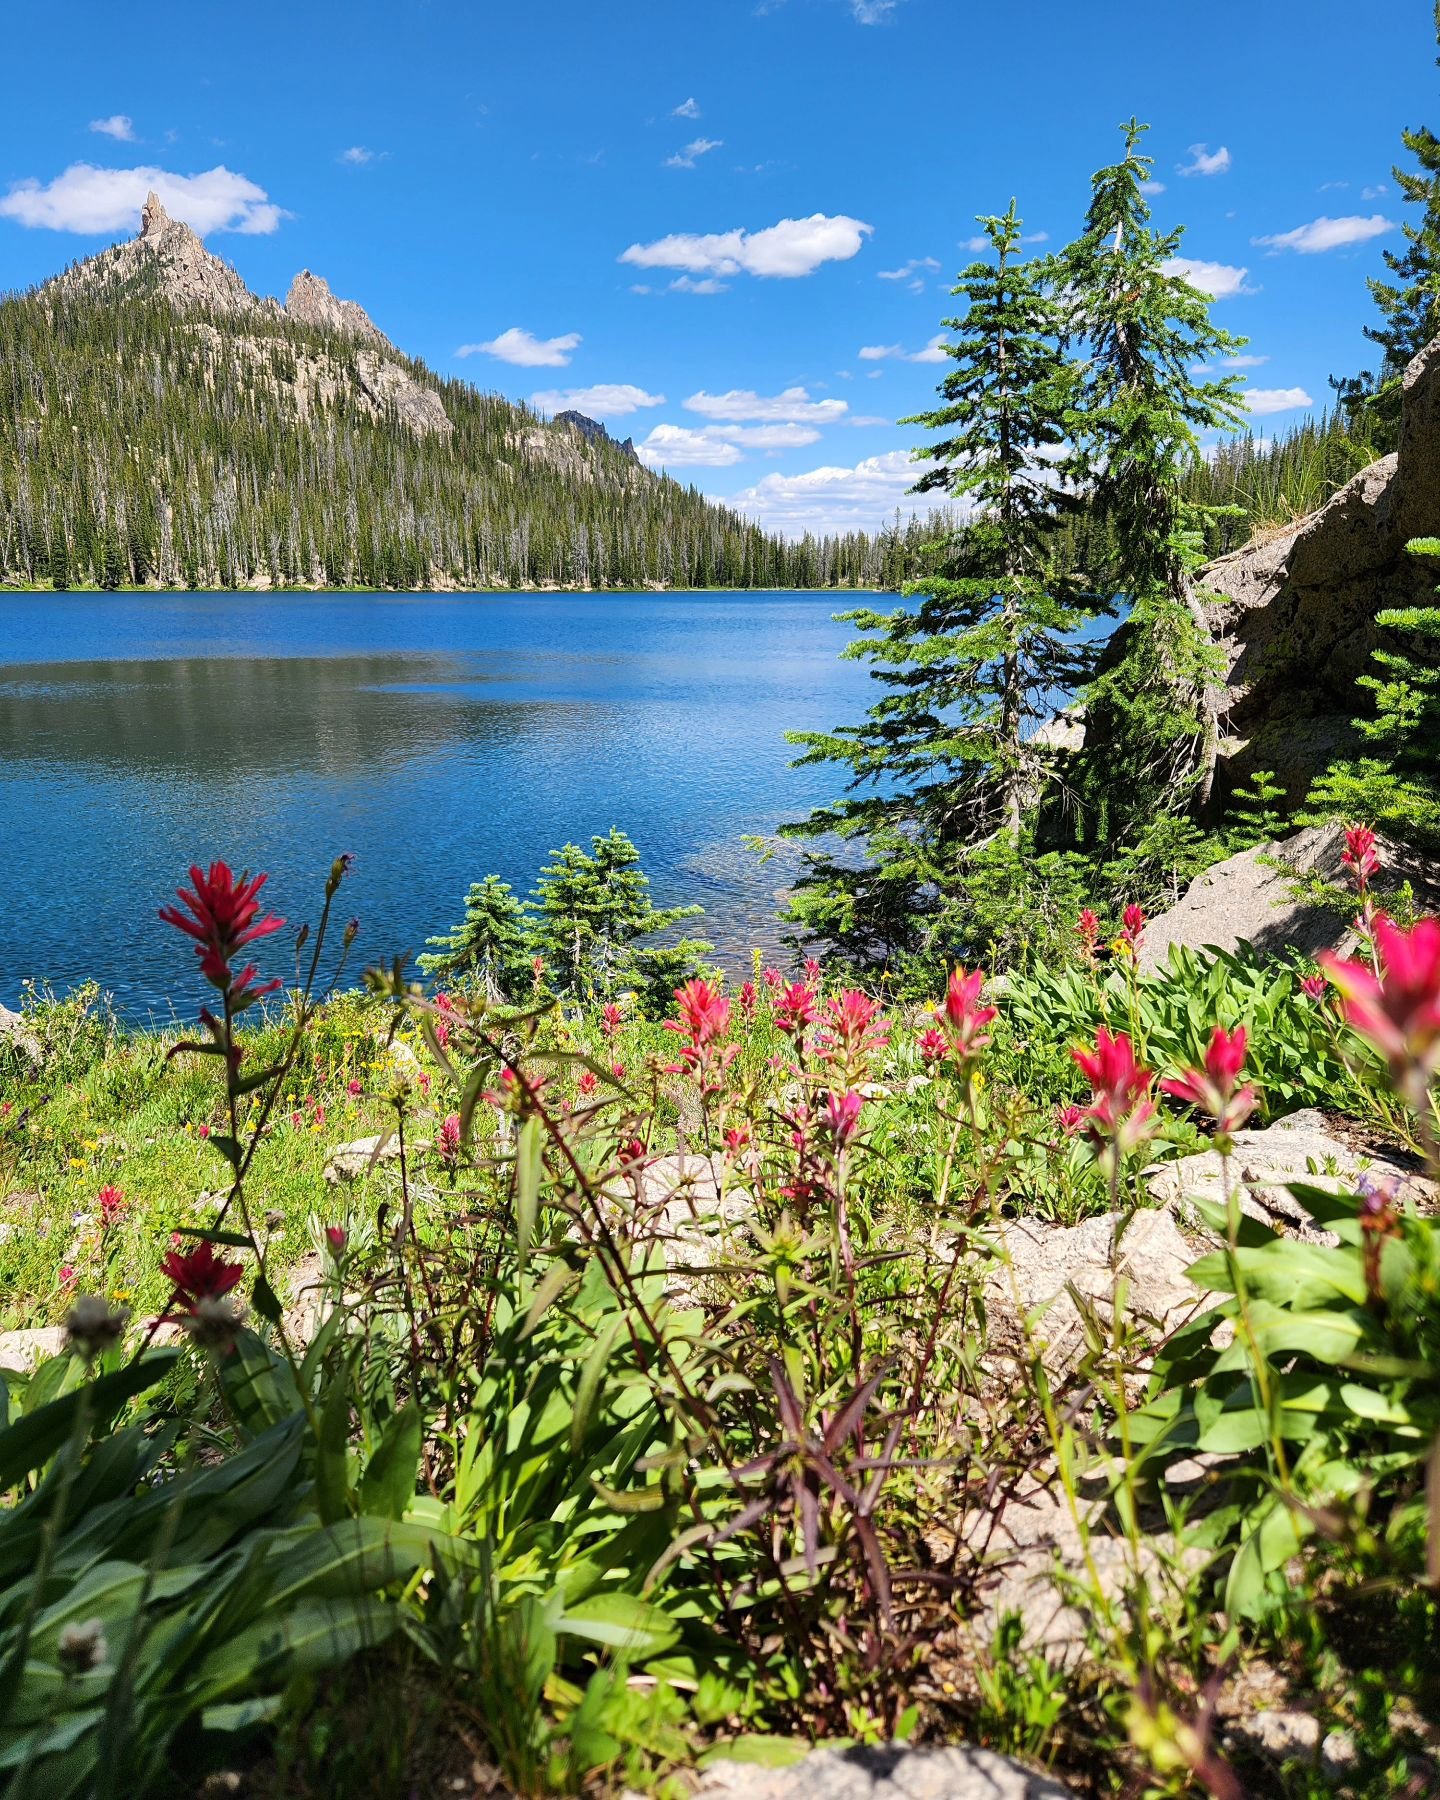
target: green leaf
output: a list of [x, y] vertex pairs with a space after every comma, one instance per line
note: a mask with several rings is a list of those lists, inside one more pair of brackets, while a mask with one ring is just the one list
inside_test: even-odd
[[277, 1716], [284, 1703], [283, 1693], [255, 1697], [244, 1701], [214, 1705], [203, 1709], [199, 1718], [203, 1730], [221, 1732], [236, 1732], [249, 1730], [256, 1725], [269, 1722]]
[[554, 1622], [556, 1631], [615, 1649], [631, 1656], [643, 1656], [667, 1649], [679, 1640], [680, 1628], [660, 1607], [629, 1595], [612, 1592], [593, 1596], [564, 1611]]
[[179, 1348], [167, 1348], [150, 1352], [127, 1365], [30, 1412], [0, 1433], [0, 1494], [14, 1486], [25, 1475], [42, 1467], [71, 1436], [82, 1403], [90, 1407], [90, 1431], [105, 1427], [127, 1401], [162, 1380], [180, 1358]]
[[303, 1600], [277, 1618], [271, 1611], [232, 1636], [204, 1660], [193, 1678], [192, 1689], [206, 1706], [283, 1684], [301, 1673], [322, 1671], [342, 1664], [361, 1651], [386, 1642], [400, 1626], [399, 1609], [378, 1599], [331, 1600]]
[[811, 1746], [809, 1741], [751, 1733], [708, 1751], [698, 1759], [699, 1768], [707, 1768], [721, 1762], [734, 1762], [772, 1769], [786, 1769], [796, 1766], [809, 1753]]
[[527, 1270], [538, 1212], [542, 1157], [541, 1120], [533, 1115], [521, 1127], [516, 1150], [515, 1177], [515, 1215], [518, 1269], [522, 1278]]
[[253, 1289], [253, 1301], [257, 1311], [269, 1324], [279, 1326], [283, 1316], [283, 1306], [263, 1272], [257, 1276]]
[[410, 1401], [390, 1418], [362, 1476], [359, 1491], [359, 1502], [362, 1513], [400, 1520], [415, 1495], [422, 1440], [423, 1420], [419, 1408]]
[[577, 1386], [569, 1433], [570, 1450], [573, 1455], [580, 1454], [588, 1431], [596, 1400], [614, 1344], [625, 1324], [623, 1315], [617, 1315], [599, 1334], [582, 1370]]
[[343, 1362], [331, 1380], [321, 1413], [316, 1458], [316, 1500], [321, 1519], [327, 1526], [350, 1515], [350, 1489], [348, 1465], [350, 1406], [348, 1363]]
[[237, 1423], [253, 1436], [280, 1423], [302, 1408], [290, 1367], [252, 1331], [244, 1328], [237, 1335], [233, 1351], [218, 1359], [220, 1381]]

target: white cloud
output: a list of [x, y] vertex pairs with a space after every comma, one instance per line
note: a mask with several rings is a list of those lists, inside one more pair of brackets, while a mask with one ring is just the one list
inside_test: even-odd
[[728, 276], [745, 273], [761, 277], [797, 277], [812, 274], [823, 262], [848, 260], [859, 251], [872, 226], [845, 215], [829, 216], [817, 213], [805, 219], [783, 219], [775, 225], [752, 233], [742, 229], [710, 234], [675, 233], [648, 244], [631, 244], [618, 260], [643, 268], [671, 268], [697, 275]]
[[856, 415], [844, 420], [845, 426], [863, 428], [886, 427], [894, 425], [894, 420], [885, 415]]
[[1258, 237], [1251, 241], [1274, 251], [1293, 250], [1301, 254], [1311, 254], [1366, 241], [1395, 229], [1395, 223], [1380, 214], [1368, 216], [1322, 217], [1287, 232]]
[[886, 22], [899, 4], [899, 0], [850, 0], [852, 14], [857, 23], [868, 26]]
[[1232, 369], [1241, 369], [1257, 367], [1261, 366], [1270, 360], [1269, 356], [1262, 354], [1242, 353], [1221, 358], [1221, 366]]
[[937, 259], [928, 256], [920, 258], [913, 258], [897, 269], [877, 271], [878, 278], [889, 281], [897, 281], [909, 279], [921, 271], [938, 272], [941, 266]]
[[542, 340], [523, 328], [512, 326], [490, 341], [461, 345], [454, 354], [462, 358], [479, 353], [486, 354], [506, 363], [524, 367], [568, 367], [572, 353], [582, 341], [581, 334], [573, 332]]
[[147, 192], [155, 191], [169, 212], [203, 236], [217, 230], [260, 236], [275, 231], [282, 219], [291, 216], [269, 200], [265, 190], [245, 177], [222, 166], [187, 177], [149, 166], [126, 169], [102, 169], [76, 162], [46, 185], [32, 178], [18, 182], [0, 200], [0, 214], [28, 227], [95, 234], [137, 229]]
[[1166, 184], [1158, 180], [1152, 179], [1139, 183], [1140, 191], [1146, 195], [1152, 197], [1160, 195], [1166, 192]]
[[675, 168], [694, 169], [697, 159], [722, 146], [724, 141], [700, 137], [687, 144], [682, 150], [665, 159], [663, 166]]
[[1259, 416], [1270, 415], [1313, 405], [1312, 397], [1302, 386], [1280, 389], [1249, 389], [1242, 396], [1243, 401], [1250, 413]]
[[128, 115], [118, 113], [105, 118], [90, 120], [88, 129], [93, 133], [104, 135], [123, 142], [132, 142], [135, 138], [133, 119]]
[[699, 295], [711, 295], [729, 291], [729, 284], [710, 277], [698, 279], [683, 275], [676, 278], [668, 284], [667, 291], [689, 293]]
[[861, 346], [857, 354], [861, 361], [901, 360], [916, 363], [932, 363], [945, 361], [947, 357], [945, 346], [946, 340], [943, 333], [936, 333], [919, 351], [907, 352], [901, 344]]
[[597, 384], [589, 387], [564, 390], [549, 390], [532, 394], [530, 404], [540, 411], [553, 413], [564, 410], [577, 410], [587, 414], [608, 417], [622, 416], [643, 408], [665, 404], [664, 394], [652, 394], [640, 387], [630, 384]]
[[940, 495], [912, 495], [907, 492], [928, 465], [915, 461], [907, 451], [897, 450], [862, 460], [852, 467], [826, 466], [795, 475], [773, 473], [728, 498], [726, 502], [760, 521], [766, 528], [796, 538], [808, 530], [816, 533], [873, 530], [899, 507], [903, 513], [926, 512], [943, 501]]
[[1225, 173], [1230, 169], [1232, 160], [1229, 150], [1223, 146], [1213, 153], [1209, 152], [1207, 145], [1202, 143], [1190, 145], [1191, 161], [1187, 164], [1176, 164], [1177, 172], [1183, 177], [1207, 177]]
[[798, 423], [775, 423], [773, 424], [708, 426], [703, 429], [720, 439], [753, 448], [773, 450], [806, 446], [819, 440], [821, 433], [812, 426]]
[[1382, 182], [1364, 187], [1361, 192], [1361, 200], [1371, 200], [1379, 197], [1389, 191], [1387, 183]]
[[680, 118], [697, 119], [701, 116], [701, 110], [693, 96], [687, 99], [672, 110], [671, 116]]
[[362, 166], [378, 159], [383, 159], [383, 153], [379, 153], [363, 145], [354, 145], [347, 148], [340, 153], [338, 160], [347, 165]]
[[637, 448], [637, 454], [649, 467], [724, 467], [742, 461], [742, 450], [733, 443], [722, 440], [709, 430], [700, 430], [660, 423]]
[[713, 420], [817, 424], [836, 423], [848, 410], [848, 402], [838, 399], [812, 400], [804, 387], [790, 387], [775, 396], [762, 396], [752, 390], [730, 390], [719, 395], [700, 390], [683, 401], [685, 408]]
[[1173, 278], [1182, 279], [1194, 287], [1218, 300], [1252, 292], [1246, 285], [1247, 268], [1185, 257], [1169, 258], [1163, 265], [1164, 274]]

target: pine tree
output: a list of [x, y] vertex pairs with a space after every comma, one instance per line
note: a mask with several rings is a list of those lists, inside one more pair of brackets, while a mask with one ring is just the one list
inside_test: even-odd
[[1126, 126], [1124, 159], [1096, 173], [1084, 232], [1059, 258], [1056, 271], [1072, 303], [1071, 328], [1086, 357], [1074, 423], [1095, 471], [1092, 507], [1114, 546], [1109, 582], [1131, 605], [1123, 655], [1090, 692], [1087, 741], [1099, 747], [1100, 764], [1090, 763], [1090, 793], [1103, 816], [1099, 833], [1113, 843], [1182, 801], [1202, 808], [1208, 800], [1218, 748], [1221, 701], [1210, 634], [1194, 579], [1204, 521], [1185, 499], [1186, 480], [1199, 458], [1198, 432], [1236, 426], [1244, 419], [1236, 375], [1215, 380], [1194, 374], [1195, 367], [1239, 348], [1242, 341], [1211, 325], [1208, 297], [1170, 268], [1180, 251], [1184, 229], [1165, 234], [1152, 229], [1145, 193], [1153, 162], [1138, 150], [1146, 128], [1132, 118]]
[[[1393, 449], [1398, 439], [1402, 378], [1409, 361], [1440, 333], [1440, 138], [1429, 128], [1421, 127], [1401, 131], [1402, 146], [1418, 161], [1418, 170], [1395, 166], [1391, 171], [1405, 201], [1421, 211], [1417, 222], [1402, 225], [1408, 248], [1403, 253], [1387, 250], [1383, 257], [1392, 279], [1368, 278], [1368, 284], [1382, 318], [1379, 325], [1365, 327], [1365, 335], [1384, 351], [1379, 370], [1333, 383], [1350, 418], [1373, 435], [1378, 452]], [[1436, 35], [1440, 40], [1440, 0], [1436, 0], [1434, 15]]]
[[642, 942], [702, 913], [697, 905], [658, 909], [653, 905], [637, 849], [624, 833], [614, 828], [606, 835], [592, 838], [592, 855], [571, 843], [552, 853], [555, 860], [542, 870], [530, 910], [532, 943], [545, 958], [549, 980], [556, 991], [578, 998], [609, 998], [630, 988], [639, 991], [647, 1007], [662, 1009], [669, 1003], [672, 989], [697, 972], [709, 945], [686, 937], [660, 946]]
[[517, 997], [529, 972], [531, 953], [526, 939], [524, 911], [509, 886], [493, 874], [468, 889], [463, 920], [449, 934], [427, 939], [434, 953], [419, 956], [419, 969], [437, 980], [466, 976], [478, 982], [493, 1001]]
[[[1335, 761], [1307, 796], [1307, 816], [1320, 819], [1362, 820], [1408, 842], [1432, 846], [1440, 842], [1440, 605], [1381, 609], [1375, 622], [1401, 639], [1401, 648], [1376, 650], [1372, 657], [1382, 673], [1360, 677], [1359, 684], [1375, 695], [1375, 715], [1356, 720], [1356, 730], [1379, 754]], [[1440, 539], [1418, 539], [1409, 544], [1410, 553], [1440, 558]]]
[[914, 948], [916, 919], [974, 846], [1001, 838], [1013, 856], [1047, 776], [1046, 756], [1033, 731], [1093, 665], [1073, 634], [1096, 610], [1054, 566], [1056, 529], [1078, 503], [1063, 461], [1073, 379], [1061, 343], [1065, 317], [1041, 266], [1018, 259], [1023, 229], [1013, 201], [1005, 215], [981, 219], [994, 258], [968, 266], [953, 291], [965, 299], [965, 312], [942, 323], [957, 336], [945, 346], [954, 366], [940, 383], [941, 406], [906, 421], [946, 434], [924, 452], [935, 464], [916, 485], [921, 490], [944, 489], [969, 518], [933, 551], [934, 573], [905, 587], [916, 606], [889, 614], [865, 609], [842, 615], [867, 633], [846, 654], [865, 658], [888, 691], [860, 725], [790, 737], [806, 749], [800, 763], [835, 763], [849, 770], [851, 795], [788, 830], [808, 839], [834, 834], [865, 849], [862, 864], [813, 853], [796, 889], [791, 916], [863, 962]]

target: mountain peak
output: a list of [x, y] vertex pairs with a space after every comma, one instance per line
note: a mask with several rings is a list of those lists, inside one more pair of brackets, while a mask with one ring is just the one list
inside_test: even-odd
[[358, 303], [335, 296], [325, 279], [305, 269], [295, 276], [286, 299], [284, 310], [287, 316], [303, 324], [369, 340], [388, 350], [393, 347]]
[[173, 222], [156, 192], [152, 189], [148, 194], [142, 211], [140, 235], [142, 239], [158, 236], [165, 228]]

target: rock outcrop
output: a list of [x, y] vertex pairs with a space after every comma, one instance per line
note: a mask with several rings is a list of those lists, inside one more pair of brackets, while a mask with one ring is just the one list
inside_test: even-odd
[[9, 1049], [33, 1064], [39, 1064], [42, 1059], [42, 1046], [38, 1037], [27, 1023], [23, 1015], [0, 1005], [0, 1050]]
[[745, 1800], [1063, 1800], [1074, 1792], [1050, 1776], [1032, 1771], [1012, 1759], [985, 1749], [966, 1746], [910, 1747], [905, 1745], [828, 1747], [821, 1745], [788, 1768], [767, 1769], [750, 1762], [717, 1760], [709, 1765], [702, 1778], [694, 1800], [718, 1800], [718, 1796], [743, 1796]]
[[418, 435], [433, 433], [449, 435], [453, 427], [438, 394], [420, 384], [403, 365], [389, 358], [365, 351], [355, 356], [355, 372], [362, 397], [378, 415], [393, 414]]
[[171, 217], [153, 190], [142, 209], [140, 232], [134, 239], [110, 248], [78, 264], [46, 285], [51, 289], [71, 293], [96, 292], [122, 298], [126, 293], [158, 291], [180, 311], [202, 311], [228, 318], [256, 315], [280, 316], [278, 305], [253, 295], [233, 268], [208, 251], [190, 226]]
[[1198, 1311], [1204, 1296], [1185, 1274], [1198, 1254], [1181, 1233], [1170, 1211], [1139, 1210], [1127, 1222], [1122, 1214], [1098, 1215], [1069, 1228], [1031, 1217], [1005, 1221], [998, 1234], [1005, 1259], [995, 1263], [985, 1279], [991, 1353], [1024, 1359], [1026, 1320], [1051, 1374], [1065, 1373], [1085, 1352], [1084, 1327], [1075, 1294], [1108, 1315], [1123, 1281], [1129, 1315], [1158, 1339]]
[[1381, 607], [1425, 603], [1436, 585], [1434, 563], [1408, 555], [1404, 546], [1414, 537], [1440, 535], [1440, 343], [1438, 338], [1414, 359], [1404, 376], [1399, 450], [1362, 470], [1323, 507], [1289, 532], [1221, 558], [1202, 572], [1201, 582], [1219, 598], [1209, 607], [1210, 622], [1228, 657], [1229, 718], [1222, 777], [1231, 786], [1262, 768], [1275, 771], [1293, 801], [1300, 799], [1316, 775], [1351, 746], [1355, 679], [1368, 671], [1372, 652], [1386, 642], [1374, 619]]
[[294, 277], [284, 305], [285, 315], [301, 324], [367, 340], [388, 351], [394, 348], [358, 303], [334, 295], [325, 279], [303, 269]]
[[554, 415], [553, 424], [570, 428], [576, 432], [588, 443], [602, 442], [614, 445], [633, 462], [640, 462], [631, 436], [621, 440], [614, 438], [604, 425], [575, 410], [564, 410]]
[[[418, 435], [448, 435], [454, 429], [438, 393], [418, 380], [358, 303], [335, 296], [324, 279], [304, 269], [293, 280], [285, 306], [251, 293], [234, 269], [209, 252], [192, 228], [170, 216], [153, 191], [143, 206], [139, 236], [79, 263], [48, 285], [53, 290], [124, 301], [129, 295], [159, 292], [181, 313], [204, 315], [193, 324], [213, 358], [229, 358], [241, 364], [303, 418], [315, 404], [333, 405], [346, 393], [369, 417], [398, 419]], [[365, 346], [351, 358], [331, 354], [328, 348], [293, 340], [292, 373], [287, 379], [276, 372], [274, 332], [263, 327], [288, 320], [358, 340]]]
[[1280, 1232], [1312, 1240], [1325, 1240], [1328, 1235], [1314, 1226], [1303, 1206], [1288, 1193], [1288, 1183], [1304, 1183], [1332, 1193], [1353, 1192], [1362, 1179], [1386, 1185], [1402, 1203], [1433, 1214], [1440, 1194], [1435, 1183], [1413, 1164], [1380, 1149], [1358, 1150], [1338, 1137], [1324, 1116], [1311, 1108], [1287, 1116], [1270, 1127], [1235, 1131], [1228, 1169], [1217, 1151], [1210, 1150], [1162, 1164], [1145, 1174], [1151, 1197], [1185, 1217], [1197, 1200], [1224, 1205], [1227, 1180], [1239, 1186], [1243, 1211]]
[[[1328, 885], [1349, 888], [1341, 858], [1345, 844], [1341, 825], [1304, 828], [1288, 837], [1236, 853], [1199, 874], [1173, 908], [1147, 922], [1139, 957], [1142, 972], [1153, 973], [1166, 967], [1171, 946], [1234, 952], [1245, 942], [1266, 955], [1292, 950], [1311, 957], [1323, 949], [1340, 949], [1352, 941], [1349, 914], [1304, 897], [1293, 898], [1292, 886], [1312, 876]], [[1440, 865], [1386, 839], [1379, 844], [1386, 886], [1410, 883], [1417, 905], [1424, 911], [1440, 911]]]

